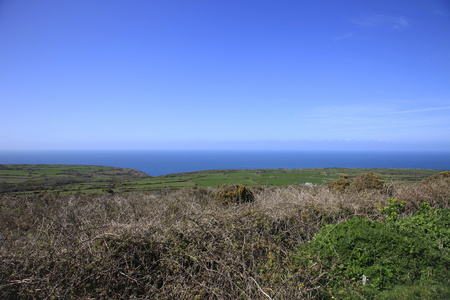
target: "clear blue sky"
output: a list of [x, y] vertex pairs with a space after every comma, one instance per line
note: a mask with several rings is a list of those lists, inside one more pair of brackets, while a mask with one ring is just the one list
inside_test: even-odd
[[450, 0], [382, 0], [378, 1], [348, 0], [238, 0], [177, 0], [0, 0], [0, 150], [75, 149], [340, 149], [450, 150]]

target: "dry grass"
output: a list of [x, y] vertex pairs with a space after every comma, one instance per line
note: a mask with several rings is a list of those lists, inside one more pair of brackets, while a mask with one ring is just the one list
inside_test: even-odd
[[450, 183], [449, 178], [410, 185], [400, 183], [388, 184], [381, 190], [350, 191], [342, 193], [326, 187], [295, 187], [258, 189], [253, 191], [255, 198], [253, 203], [225, 206], [214, 199], [212, 190], [196, 188], [149, 193], [102, 194], [98, 195], [77, 194], [60, 196], [52, 194], [38, 195], [0, 195], [0, 265], [0, 295], [2, 299], [32, 298], [159, 299], [177, 298], [184, 299], [280, 299], [321, 298], [329, 293], [321, 264], [313, 257], [291, 259], [296, 246], [310, 240], [322, 225], [339, 222], [354, 216], [383, 219], [377, 207], [385, 205], [389, 196], [406, 202], [405, 216], [414, 213], [423, 201], [438, 207], [449, 207]]

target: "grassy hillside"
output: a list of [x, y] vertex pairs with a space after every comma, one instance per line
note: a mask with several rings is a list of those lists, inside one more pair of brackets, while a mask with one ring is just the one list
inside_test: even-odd
[[0, 165], [0, 192], [48, 191], [69, 192], [84, 190], [101, 191], [117, 183], [129, 180], [137, 180], [150, 177], [150, 176], [142, 172], [132, 169], [97, 166], [71, 165], [38, 165], [28, 164], [26, 165], [16, 164], [14, 165]]
[[[381, 189], [372, 184], [362, 185], [362, 178], [380, 180], [372, 176], [357, 176], [355, 172], [339, 179], [351, 181], [345, 189], [338, 189], [331, 185], [311, 188], [297, 185], [275, 186], [256, 185], [248, 189], [253, 193], [248, 203], [224, 205], [222, 198], [239, 191], [237, 187], [223, 193], [199, 185], [180, 189], [159, 189], [143, 192], [109, 193], [1, 193], [0, 199], [0, 298], [5, 299], [303, 299], [448, 299], [450, 295], [450, 177], [446, 174], [423, 181], [418, 178], [428, 171], [415, 170], [415, 182], [387, 180]], [[226, 171], [238, 178], [242, 172], [257, 179], [273, 177], [279, 179], [293, 170], [263, 170], [259, 171]], [[163, 177], [168, 179], [203, 175], [215, 180], [222, 172], [212, 171]], [[308, 174], [308, 179], [325, 172], [335, 175], [343, 170], [321, 169]], [[400, 170], [397, 176], [413, 177]]]
[[136, 170], [109, 167], [91, 166], [56, 165], [0, 165], [0, 192], [28, 192], [32, 191], [75, 192], [79, 191], [93, 193], [103, 192], [107, 190], [111, 192], [150, 191], [154, 190], [191, 187], [214, 187], [229, 183], [239, 183], [249, 186], [257, 187], [299, 185], [309, 182], [318, 185], [338, 179], [341, 174], [346, 174], [351, 178], [367, 172], [372, 172], [389, 182], [400, 181], [411, 183], [418, 182], [439, 171], [436, 170], [410, 169], [365, 169], [343, 168], [301, 169], [237, 170], [217, 170], [183, 173], [152, 177]]

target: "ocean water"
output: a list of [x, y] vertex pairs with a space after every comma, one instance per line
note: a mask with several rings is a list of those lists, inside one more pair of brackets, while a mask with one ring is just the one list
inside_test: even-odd
[[152, 176], [164, 175], [174, 173], [208, 170], [225, 169], [274, 169], [285, 168], [289, 169], [339, 167], [362, 168], [412, 168], [450, 170], [450, 152], [379, 152], [357, 151], [0, 151], [0, 164], [64, 164], [109, 166], [138, 169]]

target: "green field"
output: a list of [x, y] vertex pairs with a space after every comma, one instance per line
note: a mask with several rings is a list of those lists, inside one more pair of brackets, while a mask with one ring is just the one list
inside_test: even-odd
[[147, 174], [133, 169], [100, 166], [68, 165], [51, 165], [17, 164], [15, 165], [0, 165], [0, 192], [17, 192], [21, 193], [26, 192], [49, 191], [59, 192], [92, 191], [94, 190], [99, 191], [110, 188], [120, 182], [127, 182], [127, 180], [136, 180], [149, 177]]
[[147, 191], [188, 187], [215, 187], [229, 183], [240, 183], [248, 186], [279, 187], [290, 185], [301, 185], [307, 183], [321, 185], [327, 182], [338, 179], [341, 174], [346, 174], [351, 178], [363, 173], [371, 172], [388, 182], [401, 181], [408, 183], [418, 182], [441, 170], [407, 169], [366, 169], [344, 168], [294, 169], [266, 169], [244, 170], [214, 170], [172, 174], [153, 177], [137, 170], [100, 166], [64, 165], [0, 165], [0, 193], [11, 192], [17, 193], [36, 192], [60, 192], [64, 193], [77, 192], [97, 193], [106, 191], [113, 192]]

